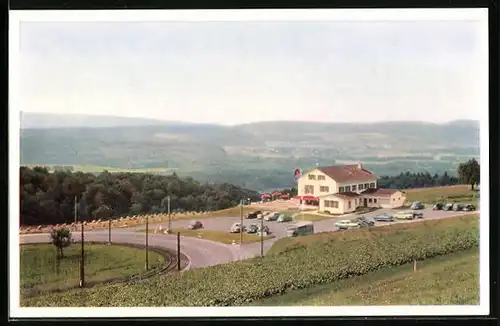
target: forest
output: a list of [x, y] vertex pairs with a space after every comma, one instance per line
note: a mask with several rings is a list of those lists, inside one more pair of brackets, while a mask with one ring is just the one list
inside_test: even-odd
[[[175, 173], [168, 176], [142, 173], [111, 173], [107, 171], [97, 174], [59, 170], [50, 173], [45, 167], [20, 167], [20, 225], [60, 224], [74, 221], [74, 212], [77, 211], [79, 220], [88, 220], [116, 218], [123, 216], [147, 213], [167, 212], [170, 201], [170, 212], [195, 211], [211, 211], [223, 209], [238, 205], [241, 199], [256, 201], [260, 200], [260, 194], [256, 191], [240, 187], [227, 183], [202, 183], [190, 177], [180, 177]], [[401, 189], [455, 185], [461, 183], [470, 184], [472, 189], [480, 180], [480, 165], [473, 159], [459, 165], [457, 170], [459, 178], [446, 174], [415, 173], [405, 172], [395, 176], [383, 176], [379, 178], [378, 187], [385, 188]], [[297, 195], [297, 189], [275, 189], [293, 196]]]
[[182, 211], [211, 211], [236, 206], [242, 198], [255, 201], [260, 198], [258, 192], [238, 187], [227, 183], [215, 184], [201, 183], [189, 177], [181, 178], [174, 173], [168, 176], [139, 173], [110, 173], [106, 171], [96, 175], [88, 173], [65, 171], [58, 171], [51, 173], [45, 168], [41, 167], [28, 168], [20, 167], [20, 225], [58, 224], [74, 221], [75, 199], [77, 199], [78, 220], [109, 219], [134, 214], [164, 212], [168, 209], [167, 195], [170, 197], [171, 212]]

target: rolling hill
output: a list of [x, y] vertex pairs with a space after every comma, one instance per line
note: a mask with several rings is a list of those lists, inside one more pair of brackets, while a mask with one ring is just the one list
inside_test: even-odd
[[479, 121], [462, 120], [441, 124], [414, 122], [391, 122], [363, 124], [338, 123], [290, 122], [285, 121], [252, 123], [234, 126], [228, 126], [113, 117], [58, 115], [57, 119], [50, 115], [24, 113], [21, 127], [20, 156], [22, 165], [45, 164], [86, 165], [103, 166], [127, 169], [176, 168], [177, 173], [191, 176], [202, 181], [228, 182], [258, 190], [293, 186], [292, 170], [297, 167], [307, 170], [318, 165], [340, 164], [360, 161], [379, 175], [391, 175], [404, 171], [455, 172], [457, 163], [473, 157], [479, 157]]

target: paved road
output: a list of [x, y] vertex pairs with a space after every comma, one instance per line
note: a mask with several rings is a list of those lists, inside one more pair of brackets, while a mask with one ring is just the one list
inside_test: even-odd
[[[181, 237], [181, 250], [190, 260], [190, 268], [205, 267], [256, 256], [260, 254], [260, 243], [237, 245], [227, 245], [216, 242], [190, 237]], [[145, 234], [136, 232], [139, 229], [145, 229], [143, 225], [112, 230], [112, 241], [119, 243], [145, 244]], [[240, 217], [222, 217], [201, 219], [205, 229], [215, 230], [227, 232], [232, 224], [240, 221]], [[269, 227], [275, 237], [264, 242], [264, 251], [267, 252], [274, 242], [286, 235], [286, 227], [295, 222], [280, 223], [273, 221], [264, 221], [265, 225]], [[173, 250], [177, 249], [176, 236], [150, 233], [149, 244], [153, 246], [160, 246]], [[351, 214], [340, 217], [314, 222], [315, 232], [321, 232], [336, 231], [335, 222], [342, 219], [350, 219], [359, 215]], [[427, 208], [423, 210], [425, 220], [448, 218], [455, 216], [470, 214], [469, 212], [457, 212], [437, 211]], [[49, 234], [27, 234], [20, 235], [21, 243], [40, 242], [49, 242]], [[87, 231], [84, 238], [89, 241], [108, 241], [108, 230]], [[175, 220], [171, 222], [173, 228], [186, 228], [189, 224], [190, 220]], [[362, 215], [369, 217], [384, 213], [391, 213], [391, 209], [382, 209]], [[160, 227], [164, 229], [168, 227], [168, 222], [150, 224], [151, 231]], [[244, 224], [261, 223], [256, 219], [248, 220], [244, 219]], [[73, 232], [74, 240], [80, 241], [80, 232]], [[416, 222], [421, 220], [399, 221], [390, 224]], [[384, 222], [376, 222], [376, 226], [389, 224]]]

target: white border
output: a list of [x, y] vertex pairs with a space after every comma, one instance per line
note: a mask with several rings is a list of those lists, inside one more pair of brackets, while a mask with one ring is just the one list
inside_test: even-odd
[[[10, 257], [9, 290], [10, 298], [9, 302], [11, 318], [32, 317], [172, 317], [191, 316], [210, 317], [244, 316], [248, 317], [265, 316], [386, 316], [394, 315], [407, 316], [417, 315], [424, 316], [449, 315], [489, 315], [489, 150], [488, 113], [488, 44], [487, 9], [469, 9], [345, 9], [325, 10], [319, 9], [297, 10], [181, 10], [175, 11], [157, 10], [83, 11], [10, 11], [9, 66], [9, 195], [9, 237]], [[481, 112], [480, 148], [481, 174], [481, 190], [480, 245], [480, 306], [421, 306], [301, 307], [254, 307], [248, 308], [244, 307], [140, 308], [19, 308], [19, 239], [18, 235], [19, 221], [19, 127], [19, 108], [17, 103], [19, 82], [17, 71], [19, 66], [19, 22], [78, 22], [187, 21], [250, 21], [258, 21], [349, 21], [470, 20], [482, 21], [482, 36], [480, 50], [484, 56], [483, 68], [480, 72], [483, 78], [484, 100], [477, 107]]]

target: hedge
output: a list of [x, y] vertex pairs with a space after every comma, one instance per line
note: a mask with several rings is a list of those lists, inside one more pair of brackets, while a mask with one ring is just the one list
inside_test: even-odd
[[296, 245], [283, 252], [269, 255], [262, 259], [253, 259], [205, 268], [192, 270], [179, 274], [156, 277], [139, 284], [124, 284], [104, 286], [58, 294], [51, 294], [21, 301], [23, 306], [218, 306], [240, 305], [269, 296], [282, 294], [289, 290], [309, 287], [367, 273], [381, 268], [403, 264], [467, 249], [478, 246], [479, 236], [478, 216], [457, 217], [445, 222], [433, 221], [414, 223], [412, 227], [392, 232], [382, 232], [383, 236], [377, 236], [371, 232], [363, 230], [348, 231], [343, 235], [333, 237], [323, 236], [323, 240], [316, 242], [308, 241], [306, 245]]

